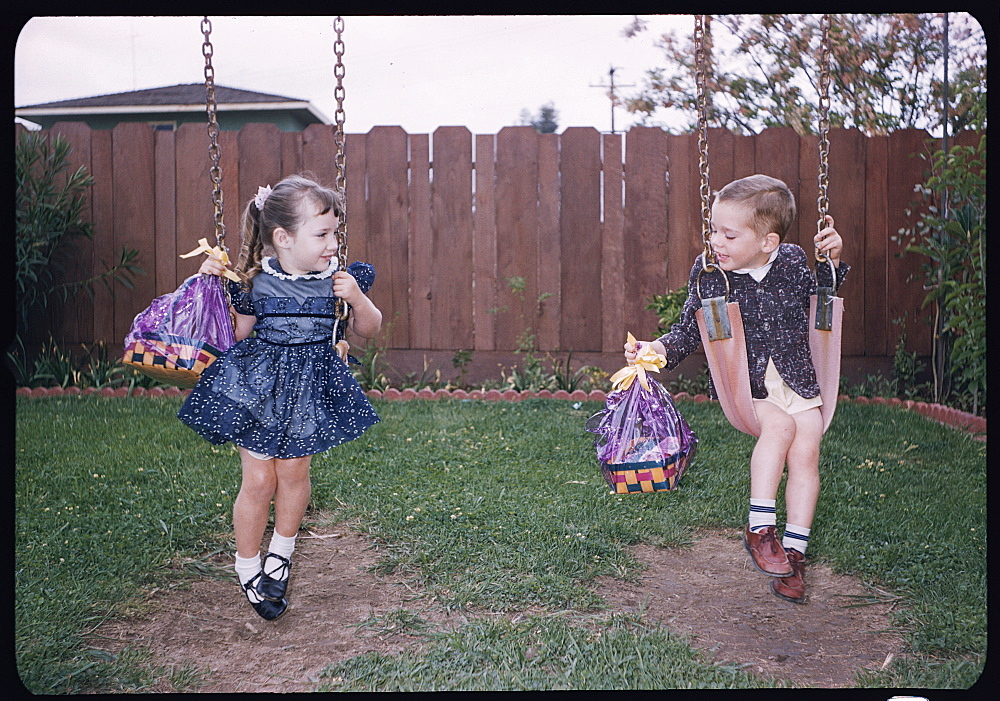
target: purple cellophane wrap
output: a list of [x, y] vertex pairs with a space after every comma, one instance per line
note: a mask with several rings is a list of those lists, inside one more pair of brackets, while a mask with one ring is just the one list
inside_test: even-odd
[[158, 340], [173, 337], [194, 339], [207, 344], [221, 352], [228, 350], [235, 342], [234, 332], [222, 280], [217, 276], [197, 274], [186, 279], [177, 290], [154, 299], [148, 308], [136, 316], [125, 340], [126, 349], [138, 339]]
[[603, 464], [658, 462], [670, 463], [674, 461], [685, 468], [695, 454], [698, 440], [695, 434], [676, 408], [670, 395], [663, 386], [648, 376], [649, 391], [636, 378], [628, 389], [613, 391], [607, 395], [605, 408], [587, 420], [586, 430], [595, 434], [595, 446], [598, 460]]

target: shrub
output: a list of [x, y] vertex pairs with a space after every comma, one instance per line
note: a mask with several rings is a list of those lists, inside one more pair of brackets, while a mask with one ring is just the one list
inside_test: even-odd
[[979, 414], [986, 403], [986, 251], [985, 243], [986, 211], [985, 173], [986, 139], [984, 134], [976, 146], [955, 146], [946, 153], [940, 150], [931, 155], [931, 174], [915, 189], [926, 206], [914, 228], [901, 229], [897, 238], [906, 252], [927, 256], [924, 266], [926, 295], [923, 306], [933, 305], [935, 330], [932, 364], [934, 379], [935, 402], [951, 399], [953, 403]]
[[[83, 236], [92, 239], [93, 230], [85, 215], [86, 191], [93, 185], [93, 179], [82, 166], [70, 173], [68, 159], [72, 146], [58, 134], [50, 140], [44, 133], [23, 131], [15, 147], [16, 209], [15, 260], [16, 333], [18, 340], [23, 339], [33, 315], [47, 306], [49, 299], [55, 295], [65, 301], [69, 296], [82, 290], [91, 293], [94, 284], [102, 282], [113, 295], [110, 282], [114, 280], [131, 289], [133, 275], [144, 273], [134, 262], [139, 253], [135, 250], [122, 247], [118, 255], [118, 260], [104, 271], [84, 280], [57, 282], [54, 274], [53, 255], [68, 238]], [[22, 346], [14, 365], [29, 365]]]

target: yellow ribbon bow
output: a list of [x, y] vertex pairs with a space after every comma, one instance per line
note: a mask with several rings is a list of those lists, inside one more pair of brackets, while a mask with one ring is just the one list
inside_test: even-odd
[[[627, 390], [632, 384], [637, 376], [640, 383], [648, 392], [649, 388], [646, 372], [659, 372], [659, 368], [665, 367], [666, 359], [661, 355], [655, 352], [650, 344], [646, 344], [640, 350], [633, 365], [628, 365], [617, 372], [610, 378], [614, 390]], [[627, 341], [634, 346], [638, 343], [631, 333], [628, 333]]]
[[[230, 262], [227, 252], [219, 246], [209, 247], [206, 237], [198, 240], [199, 247], [188, 253], [180, 255], [181, 258], [189, 258], [203, 252], [220, 260], [224, 265], [228, 265]], [[231, 270], [226, 269], [223, 274], [229, 279], [238, 283], [241, 281], [238, 275]]]

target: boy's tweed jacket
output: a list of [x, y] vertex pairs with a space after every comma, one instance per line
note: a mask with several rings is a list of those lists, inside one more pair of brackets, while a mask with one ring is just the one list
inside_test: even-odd
[[[759, 399], [767, 398], [764, 379], [769, 357], [784, 381], [791, 389], [804, 398], [817, 397], [819, 391], [808, 342], [809, 324], [809, 298], [816, 290], [816, 280], [802, 248], [794, 244], [782, 243], [769, 271], [759, 283], [750, 274], [726, 273], [730, 283], [730, 301], [739, 302], [745, 332], [752, 397]], [[697, 276], [702, 267], [700, 255], [692, 267], [688, 286], [689, 294], [679, 319], [666, 334], [658, 339], [666, 348], [667, 369], [672, 369], [697, 348], [701, 341], [695, 313], [702, 305], [697, 293]], [[724, 285], [717, 271], [702, 275], [702, 295], [706, 298], [724, 295]], [[817, 269], [820, 285], [829, 286], [831, 275], [829, 263], [818, 263]], [[837, 269], [838, 289], [851, 267], [842, 261]], [[711, 387], [711, 397], [717, 398], [714, 383]]]

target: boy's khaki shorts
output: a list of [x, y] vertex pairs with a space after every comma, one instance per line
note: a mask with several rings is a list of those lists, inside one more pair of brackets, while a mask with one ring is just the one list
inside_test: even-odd
[[771, 359], [769, 359], [765, 375], [765, 387], [768, 392], [768, 397], [764, 399], [755, 399], [754, 402], [771, 402], [790, 415], [823, 405], [820, 395], [813, 398], [803, 398], [791, 389], [782, 379]]

